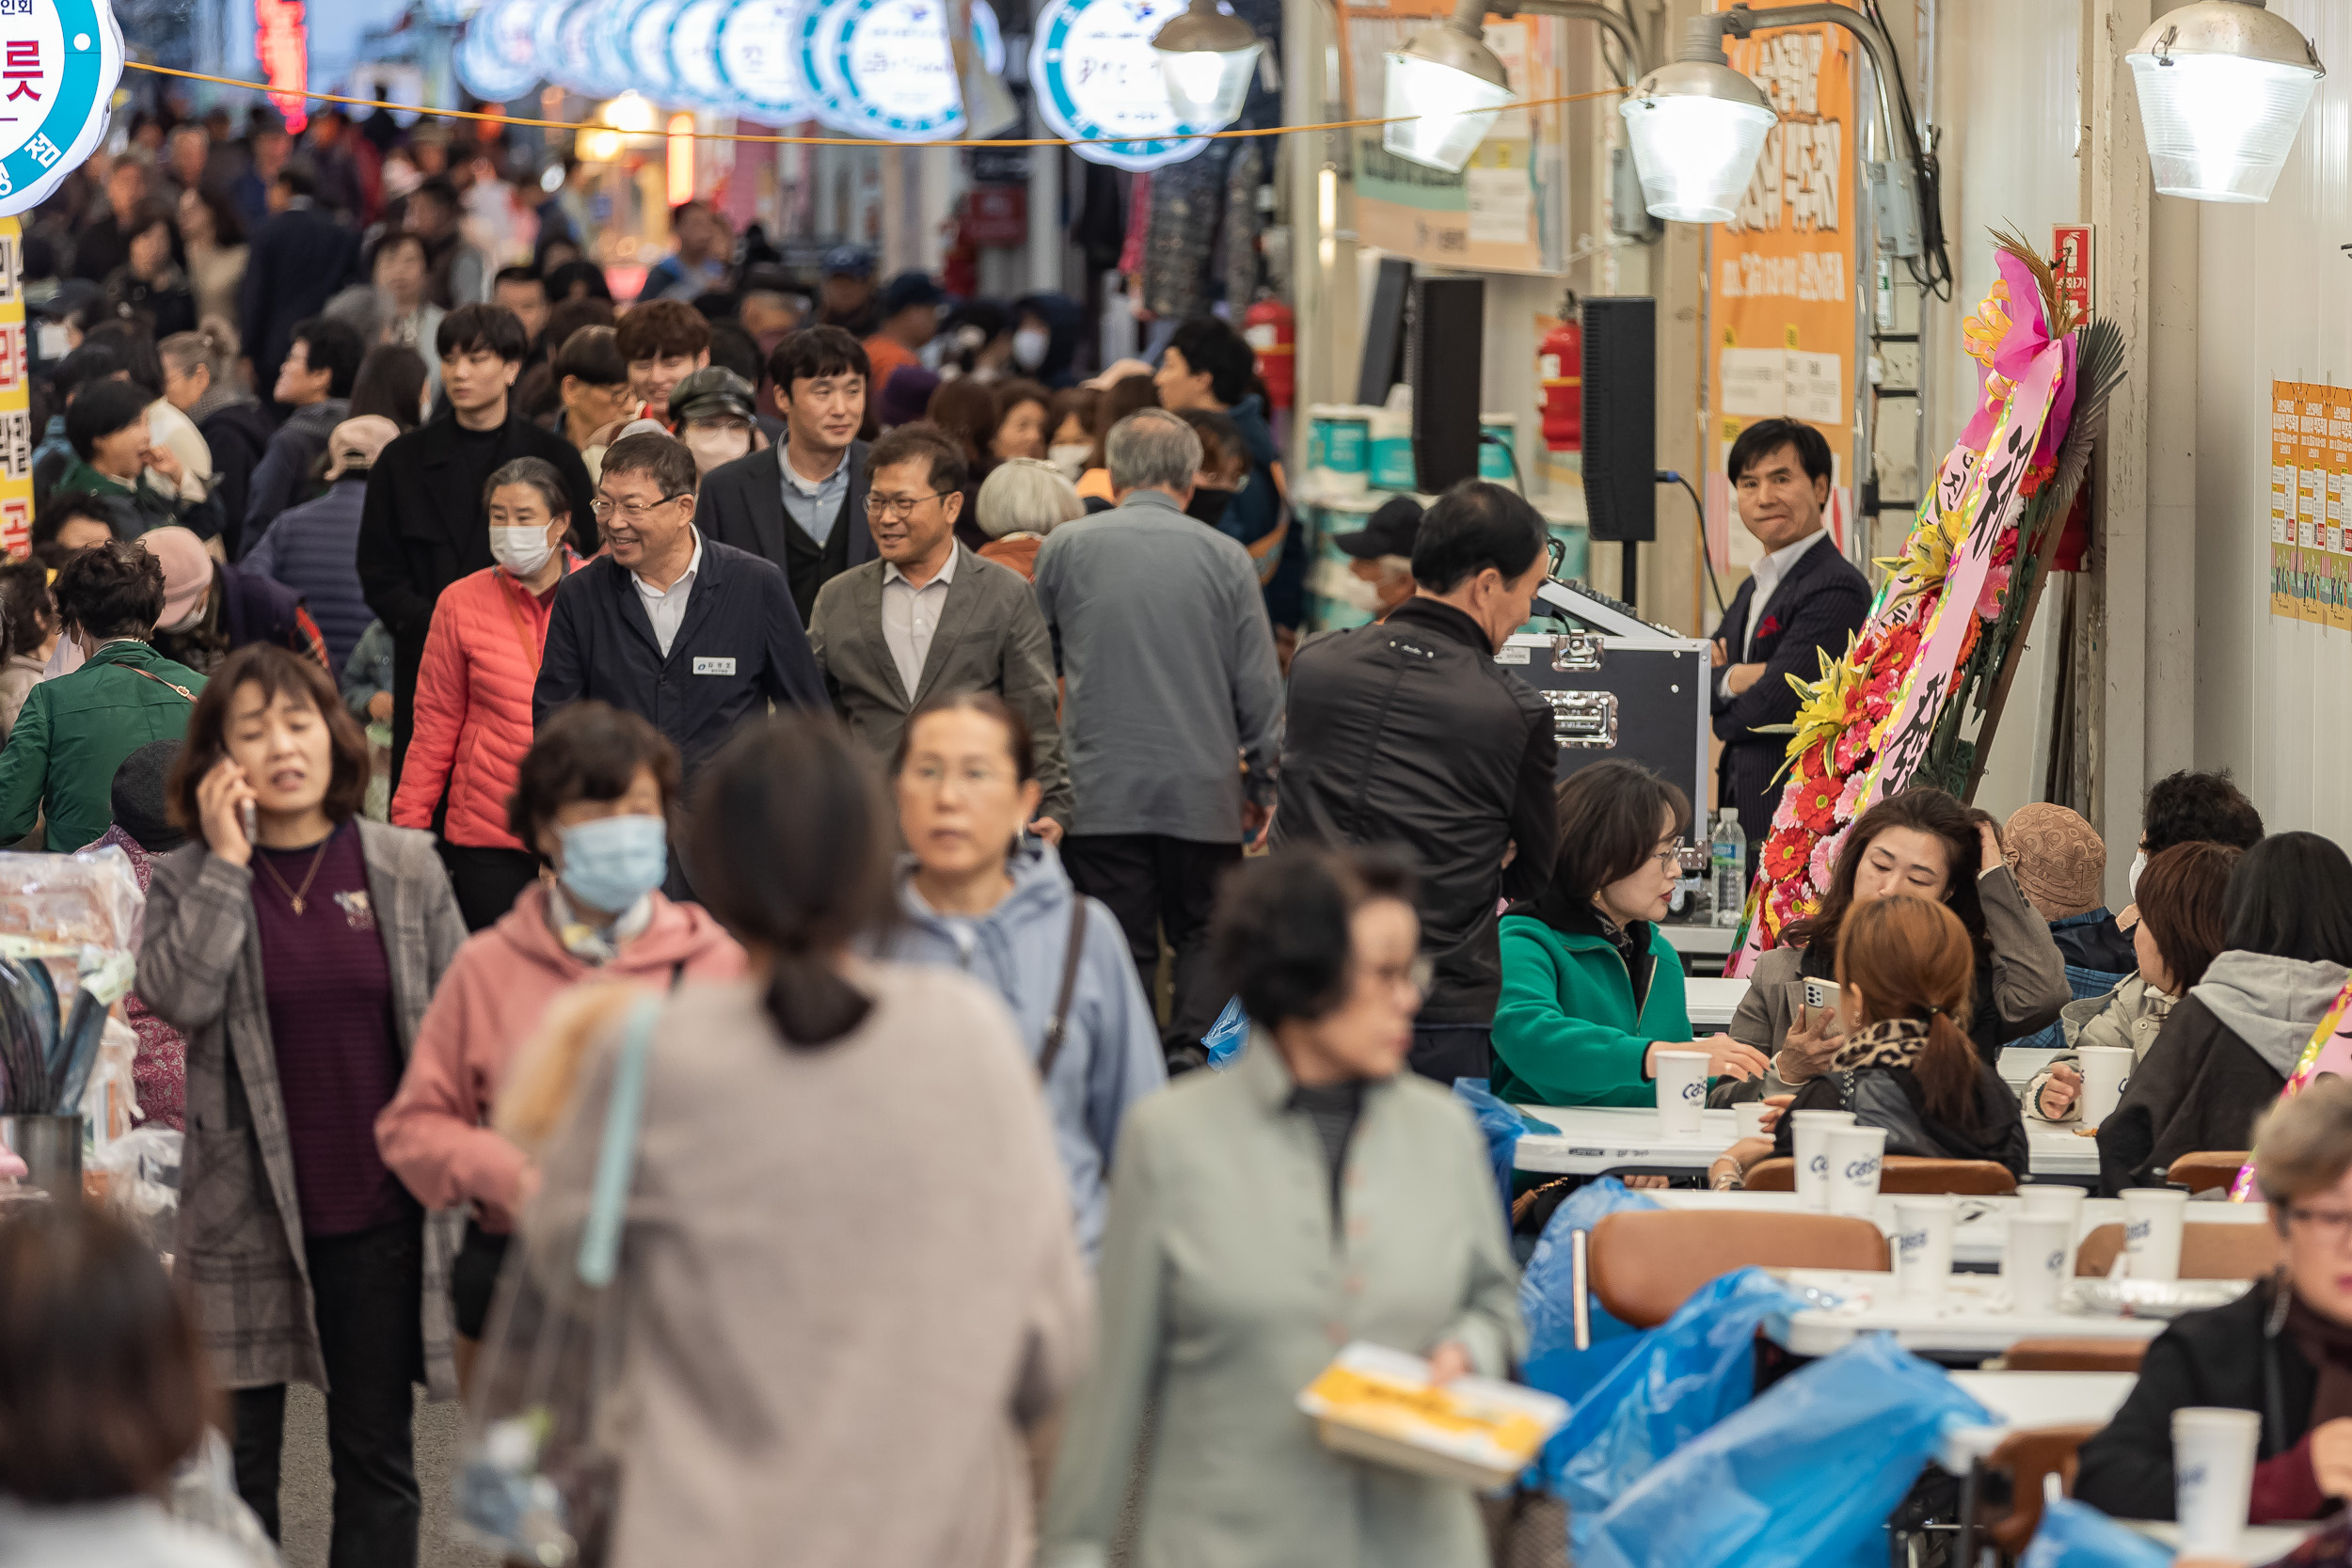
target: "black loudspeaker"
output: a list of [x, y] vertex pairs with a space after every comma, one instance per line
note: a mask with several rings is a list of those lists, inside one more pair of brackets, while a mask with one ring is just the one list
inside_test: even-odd
[[1380, 260], [1363, 339], [1357, 403], [1366, 406], [1383, 406], [1391, 388], [1406, 377], [1406, 321], [1412, 280], [1412, 262], [1392, 257]]
[[1650, 542], [1656, 537], [1656, 372], [1655, 299], [1645, 296], [1584, 298], [1582, 305], [1583, 356], [1582, 360], [1583, 411], [1581, 473], [1592, 542]]
[[1453, 484], [1478, 476], [1483, 325], [1483, 279], [1447, 277], [1416, 280], [1408, 357], [1413, 397], [1411, 435], [1418, 490], [1435, 496]]

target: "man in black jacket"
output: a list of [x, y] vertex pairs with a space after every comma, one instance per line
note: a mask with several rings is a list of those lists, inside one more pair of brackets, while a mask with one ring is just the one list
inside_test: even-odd
[[[615, 440], [605, 454], [595, 507], [611, 549], [568, 577], [557, 590], [533, 696], [534, 724], [578, 700], [598, 700], [647, 719], [679, 749], [688, 784], [739, 724], [764, 716], [769, 705], [828, 708], [826, 690], [781, 570], [767, 561], [704, 537], [694, 526], [696, 470], [691, 450], [673, 436], [648, 432]], [[674, 894], [689, 895], [674, 853], [671, 884]]]
[[1545, 523], [1524, 499], [1495, 483], [1465, 481], [1443, 495], [1422, 518], [1411, 557], [1415, 593], [1382, 622], [1309, 642], [1293, 660], [1274, 843], [1403, 846], [1415, 859], [1422, 952], [1435, 963], [1434, 980], [1417, 1020], [1410, 1066], [1437, 1081], [1489, 1076], [1488, 1035], [1501, 983], [1496, 909], [1499, 898], [1534, 895], [1549, 880], [1557, 846], [1554, 784], [1556, 743], [1550, 707], [1529, 685], [1493, 661], [1496, 651], [1527, 618], [1547, 565]]
[[787, 417], [787, 441], [722, 466], [707, 476], [694, 521], [703, 536], [763, 557], [785, 570], [800, 622], [808, 622], [819, 589], [834, 578], [879, 556], [865, 513], [867, 444], [856, 438], [865, 416], [870, 363], [860, 342], [839, 327], [822, 326], [794, 332], [779, 342], [767, 366]]
[[274, 214], [254, 235], [238, 301], [245, 354], [262, 376], [274, 373], [290, 350], [294, 325], [322, 313], [326, 300], [358, 277], [360, 248], [358, 235], [315, 207], [316, 179], [309, 165], [295, 159], [282, 166], [269, 187], [269, 204]]
[[396, 780], [410, 734], [417, 674], [435, 604], [442, 591], [460, 578], [492, 565], [483, 487], [491, 472], [516, 457], [537, 456], [554, 464], [572, 500], [572, 538], [583, 553], [594, 547], [593, 494], [584, 466], [569, 442], [513, 412], [509, 396], [528, 343], [524, 328], [513, 312], [484, 304], [452, 310], [440, 324], [436, 341], [450, 413], [387, 444], [370, 473], [358, 546], [358, 571], [369, 605], [392, 635], [395, 652], [393, 769]]
[[1767, 552], [1737, 593], [1714, 635], [1713, 730], [1724, 744], [1719, 764], [1718, 803], [1736, 809], [1748, 844], [1752, 875], [1780, 795], [1771, 782], [1785, 757], [1786, 736], [1756, 734], [1758, 729], [1793, 721], [1799, 701], [1787, 677], [1819, 678], [1820, 651], [1838, 657], [1867, 617], [1871, 596], [1867, 580], [1837, 549], [1821, 524], [1834, 471], [1827, 439], [1809, 424], [1778, 418], [1759, 420], [1740, 433], [1726, 463], [1741, 522]]

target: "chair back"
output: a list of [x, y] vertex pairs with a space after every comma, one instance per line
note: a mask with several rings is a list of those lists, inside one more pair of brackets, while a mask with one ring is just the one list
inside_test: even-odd
[[2079, 1448], [2104, 1429], [2098, 1424], [2071, 1424], [2016, 1431], [2009, 1434], [1984, 1461], [1987, 1470], [2006, 1473], [2010, 1480], [2010, 1502], [2007, 1513], [1988, 1521], [1985, 1532], [2009, 1561], [2023, 1556], [2037, 1529], [2043, 1511], [2044, 1477], [2056, 1473], [2065, 1493], [2072, 1495]]
[[2137, 1373], [2146, 1347], [2145, 1341], [2082, 1338], [2051, 1337], [2018, 1340], [2001, 1356], [2002, 1369], [2013, 1371], [2069, 1371]]
[[1604, 1217], [1590, 1232], [1592, 1292], [1611, 1314], [1639, 1329], [1663, 1323], [1700, 1287], [1722, 1275], [1748, 1266], [1883, 1272], [1890, 1266], [1887, 1242], [1875, 1224], [1865, 1219], [1817, 1214], [1788, 1214], [1745, 1211], [1658, 1211], [1623, 1212]]
[[2167, 1169], [2165, 1180], [2168, 1184], [2184, 1186], [2193, 1194], [2230, 1187], [2249, 1157], [2248, 1151], [2202, 1151], [2185, 1154], [2174, 1160]]
[[[2188, 1222], [2184, 1225], [2179, 1277], [2185, 1279], [2254, 1279], [2272, 1272], [2279, 1259], [2279, 1239], [2271, 1225], [2204, 1223]], [[2118, 1222], [2096, 1227], [2083, 1238], [2077, 1251], [2076, 1276], [2106, 1276], [2124, 1246], [2124, 1227]]]
[[[1908, 1156], [1887, 1156], [1883, 1160], [1880, 1189], [1883, 1194], [1908, 1196], [1946, 1195], [2005, 1196], [2016, 1192], [2016, 1179], [2006, 1167], [1994, 1162], [1956, 1160]], [[1788, 1192], [1794, 1189], [1794, 1162], [1787, 1157], [1763, 1161], [1747, 1172], [1745, 1186], [1750, 1191]]]

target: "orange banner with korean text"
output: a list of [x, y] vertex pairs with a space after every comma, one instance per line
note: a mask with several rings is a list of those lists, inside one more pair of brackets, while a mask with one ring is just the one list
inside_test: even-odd
[[17, 216], [0, 217], [0, 560], [20, 558], [29, 553], [33, 499], [32, 455], [39, 434], [32, 429], [29, 397], [30, 384], [28, 331], [23, 291], [22, 225]]
[[1752, 567], [1759, 553], [1753, 538], [1739, 527], [1724, 463], [1741, 430], [1761, 419], [1786, 416], [1816, 426], [1827, 438], [1836, 466], [1825, 523], [1841, 550], [1854, 521], [1853, 477], [1847, 471], [1853, 444], [1857, 290], [1855, 152], [1859, 144], [1855, 92], [1857, 46], [1847, 30], [1828, 24], [1771, 29], [1766, 13], [1793, 0], [1750, 0], [1760, 23], [1751, 39], [1724, 40], [1731, 65], [1764, 87], [1779, 115], [1735, 218], [1711, 231], [1708, 411], [1710, 464], [1707, 485], [1708, 546], [1720, 563]]

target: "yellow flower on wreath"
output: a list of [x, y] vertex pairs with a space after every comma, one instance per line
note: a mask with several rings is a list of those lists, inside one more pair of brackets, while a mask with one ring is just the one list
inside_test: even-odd
[[1772, 781], [1776, 784], [1802, 755], [1815, 747], [1835, 742], [1844, 733], [1851, 718], [1851, 698], [1860, 687], [1862, 674], [1853, 658], [1858, 637], [1851, 631], [1845, 656], [1834, 658], [1826, 650], [1817, 650], [1821, 673], [1819, 681], [1808, 682], [1791, 673], [1785, 677], [1801, 701], [1799, 708], [1790, 725], [1758, 726], [1758, 733], [1789, 734], [1784, 763]]

